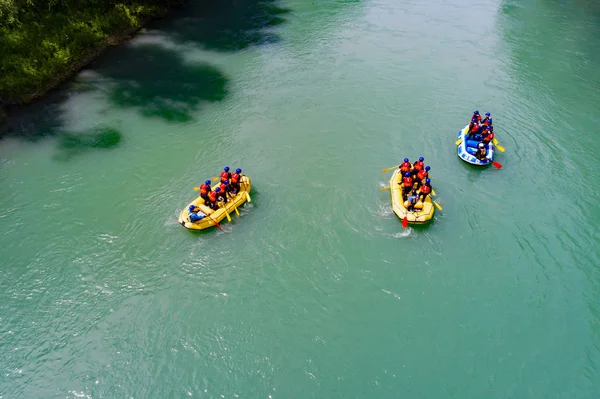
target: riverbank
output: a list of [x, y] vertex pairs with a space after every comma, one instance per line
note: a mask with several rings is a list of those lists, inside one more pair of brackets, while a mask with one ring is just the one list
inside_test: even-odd
[[125, 4], [97, 5], [93, 2], [86, 7], [75, 7], [71, 9], [64, 6], [51, 9], [36, 9], [34, 5], [13, 11], [12, 15], [3, 14], [4, 22], [0, 31], [0, 51], [3, 55], [0, 59], [0, 125], [7, 120], [6, 110], [11, 106], [26, 104], [36, 101], [68, 79], [87, 65], [107, 48], [121, 43], [129, 39], [140, 29], [152, 20], [164, 17], [171, 8], [181, 6], [186, 0], [134, 0]]

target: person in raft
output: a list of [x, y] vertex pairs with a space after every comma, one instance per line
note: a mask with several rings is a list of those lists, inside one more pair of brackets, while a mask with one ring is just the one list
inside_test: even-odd
[[240, 190], [240, 185], [239, 181], [240, 177], [238, 173], [236, 173], [232, 175], [232, 179], [230, 183], [229, 184], [229, 193], [233, 196], [237, 195]]
[[198, 207], [193, 204], [189, 206], [188, 213], [189, 218], [192, 223], [202, 220], [206, 215], [205, 213], [201, 211]]
[[206, 204], [208, 201], [208, 196], [211, 191], [211, 182], [210, 180], [206, 180], [205, 183], [200, 186], [200, 196], [205, 202]]
[[220, 182], [223, 183], [227, 180], [230, 180], [232, 174], [229, 172], [230, 170], [229, 166], [225, 166], [223, 170], [220, 175]]
[[405, 158], [404, 160], [399, 167], [400, 171], [402, 174], [403, 175], [406, 173], [411, 171], [412, 166], [408, 158]]
[[397, 183], [402, 186], [402, 196], [404, 200], [406, 200], [408, 193], [412, 190], [413, 186], [413, 180], [411, 176], [410, 172], [406, 172], [401, 182]]
[[218, 205], [217, 204], [217, 189], [221, 190], [217, 187], [214, 191], [211, 191], [208, 197], [209, 197], [209, 200], [207, 204], [206, 205], [212, 209], [215, 210], [219, 209]]
[[481, 122], [481, 123], [483, 126], [487, 126], [492, 124], [492, 120], [491, 115], [488, 111], [486, 114], [485, 112], [485, 117]]
[[428, 172], [430, 170], [430, 166], [425, 166], [425, 168], [424, 169], [419, 171], [416, 176], [416, 181], [417, 189], [425, 182], [423, 181], [429, 177]]
[[414, 212], [415, 210], [415, 205], [417, 204], [419, 196], [418, 195], [416, 190], [412, 189], [407, 197], [407, 198], [404, 204], [405, 208], [410, 212]]
[[488, 125], [482, 134], [482, 143], [487, 146], [494, 138], [494, 135], [492, 127]]
[[430, 179], [426, 177], [424, 184], [420, 187], [419, 198], [419, 202], [424, 202], [427, 196], [431, 194], [431, 190], [432, 190], [430, 183]]
[[222, 186], [216, 188], [215, 190], [216, 194], [216, 198], [217, 202], [224, 204], [227, 202], [227, 198], [224, 185], [220, 185]]
[[484, 143], [479, 143], [478, 146], [475, 156], [477, 159], [482, 160], [486, 159], [487, 154], [486, 147]]
[[470, 125], [469, 130], [467, 136], [467, 140], [476, 139], [478, 139], [480, 131], [480, 127], [479, 123], [472, 121]]
[[410, 172], [411, 176], [413, 179], [413, 184], [417, 179], [417, 173], [424, 169], [425, 166], [423, 157], [419, 157], [418, 161], [415, 161], [412, 168]]

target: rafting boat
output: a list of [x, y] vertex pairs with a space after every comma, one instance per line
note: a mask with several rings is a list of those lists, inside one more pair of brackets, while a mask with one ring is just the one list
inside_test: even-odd
[[459, 145], [457, 147], [457, 152], [459, 157], [464, 161], [473, 165], [483, 166], [488, 165], [492, 163], [494, 159], [494, 146], [492, 142], [488, 144], [486, 149], [487, 151], [486, 158], [482, 160], [478, 159], [475, 155], [477, 151], [477, 145], [481, 142], [474, 140], [467, 140], [466, 138], [469, 126], [468, 125], [458, 133], [457, 139], [461, 140]]
[[397, 167], [390, 180], [390, 189], [392, 204], [392, 208], [395, 214], [402, 220], [406, 217], [408, 223], [419, 224], [425, 223], [432, 219], [434, 214], [434, 207], [430, 195], [427, 196], [421, 210], [411, 212], [406, 209], [402, 197], [402, 175], [399, 168]]
[[[235, 210], [247, 201], [250, 201], [251, 182], [249, 176], [243, 175], [240, 180], [240, 190], [235, 197], [230, 198], [228, 202], [222, 207], [217, 210], [213, 210], [204, 204], [204, 199], [199, 196], [187, 205], [181, 212], [178, 221], [181, 225], [190, 230], [203, 230], [217, 225], [218, 221], [219, 222], [236, 211]], [[191, 222], [189, 217], [188, 210], [191, 205], [197, 206], [201, 211], [207, 215], [202, 219], [195, 222]]]

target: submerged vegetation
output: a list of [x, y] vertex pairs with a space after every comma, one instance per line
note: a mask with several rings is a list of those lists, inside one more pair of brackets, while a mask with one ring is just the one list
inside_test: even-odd
[[15, 104], [27, 102], [42, 95], [84, 65], [104, 47], [117, 42], [138, 29], [150, 18], [164, 14], [171, 6], [181, 4], [183, 0], [0, 0], [0, 104]]

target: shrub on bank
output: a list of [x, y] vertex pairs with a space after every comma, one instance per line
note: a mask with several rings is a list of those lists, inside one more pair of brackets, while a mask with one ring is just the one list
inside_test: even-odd
[[108, 37], [130, 32], [140, 27], [144, 20], [165, 10], [172, 1], [166, 0], [125, 0], [120, 2], [109, 0], [0, 0], [0, 103], [19, 103], [42, 94], [53, 82], [62, 80], [71, 73], [78, 63], [93, 55], [106, 41]]

